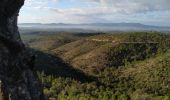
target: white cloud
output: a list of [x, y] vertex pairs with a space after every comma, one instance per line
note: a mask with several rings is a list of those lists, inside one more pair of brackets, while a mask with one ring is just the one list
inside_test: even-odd
[[[160, 23], [164, 24], [164, 23], [168, 24], [167, 19], [168, 18], [170, 18], [170, 8], [169, 3], [170, 5], [170, 0], [26, 0], [25, 5], [23, 9], [21, 14], [25, 14], [27, 10], [30, 14], [36, 14], [31, 18], [33, 22], [35, 18], [37, 22], [38, 21], [45, 19], [42, 21], [49, 22], [60, 22], [81, 23], [89, 21], [90, 22], [102, 22], [107, 21], [105, 22], [110, 22], [121, 21], [119, 22], [128, 21], [133, 21], [144, 22], [148, 22], [152, 20], [152, 22], [157, 22], [159, 18], [159, 24]], [[60, 5], [63, 7], [61, 8], [59, 7], [54, 5], [55, 4], [59, 4], [62, 2], [60, 1], [64, 1], [69, 3], [65, 5]], [[28, 15], [29, 14], [21, 15], [22, 20], [28, 18], [24, 16]], [[152, 15], [157, 17], [153, 18], [153, 20], [149, 14], [154, 14]], [[53, 4], [54, 6], [50, 6], [49, 3]], [[74, 3], [80, 4], [75, 6]], [[137, 17], [136, 18], [137, 15], [141, 15]], [[164, 19], [160, 19], [161, 18], [166, 18]]]
[[[80, 1], [74, 0], [66, 0], [69, 2], [73, 2], [71, 3], [77, 2], [86, 2], [86, 4], [90, 3], [89, 4], [93, 2], [98, 3], [98, 6], [96, 7], [100, 8], [99, 11], [102, 7], [102, 9], [106, 9], [112, 11], [110, 12], [115, 11], [119, 12], [123, 14], [124, 13], [140, 13], [144, 12], [143, 13], [155, 11], [170, 11], [170, 5], [169, 7], [170, 1], [168, 0], [78, 0]], [[26, 0], [25, 5], [25, 7], [42, 7], [46, 8], [50, 5], [47, 4], [50, 2], [55, 3], [53, 2], [57, 3], [56, 2], [60, 3], [60, 1], [65, 1], [63, 0], [35, 0], [37, 1], [33, 0]], [[95, 7], [90, 7], [93, 8]], [[69, 4], [71, 5], [73, 4]]]

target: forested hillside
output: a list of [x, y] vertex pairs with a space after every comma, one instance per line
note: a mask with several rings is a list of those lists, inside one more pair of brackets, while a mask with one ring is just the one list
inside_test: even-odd
[[170, 100], [170, 35], [168, 34], [153, 32], [125, 32], [127, 33], [94, 34], [69, 33], [37, 34], [22, 34], [22, 38], [29, 47], [31, 47], [31, 51], [36, 54], [35, 65], [35, 70], [37, 70], [38, 75], [44, 86], [44, 92], [47, 97], [51, 100], [57, 100], [55, 99], [64, 100]]

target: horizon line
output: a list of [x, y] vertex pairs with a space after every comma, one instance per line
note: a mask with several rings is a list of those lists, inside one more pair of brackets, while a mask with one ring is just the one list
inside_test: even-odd
[[35, 22], [31, 23], [32, 22], [28, 23], [17, 23], [20, 24], [45, 24], [43, 25], [52, 24], [67, 24], [65, 25], [70, 24], [74, 25], [85, 24], [136, 24], [150, 26], [163, 27], [170, 27], [170, 25], [165, 25], [167, 26], [163, 25], [154, 25], [152, 24], [148, 25], [150, 24], [137, 23], [125, 22], [113, 23], [115, 22], [111, 23], [105, 23], [101, 22], [91, 23], [33, 23]]

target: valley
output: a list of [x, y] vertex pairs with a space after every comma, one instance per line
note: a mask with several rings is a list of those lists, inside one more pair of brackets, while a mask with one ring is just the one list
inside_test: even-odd
[[57, 100], [55, 99], [64, 100], [169, 100], [170, 96], [170, 53], [170, 35], [166, 33], [152, 32], [130, 32], [108, 33], [86, 33], [52, 32], [46, 33], [48, 32], [32, 32], [30, 33], [22, 33], [21, 36], [24, 42], [28, 47], [31, 52], [36, 55], [35, 64], [35, 70], [39, 72], [37, 72], [40, 79], [44, 86], [44, 92], [47, 97], [51, 100]]

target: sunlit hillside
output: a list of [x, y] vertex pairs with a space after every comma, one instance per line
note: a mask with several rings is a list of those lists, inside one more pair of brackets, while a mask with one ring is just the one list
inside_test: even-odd
[[39, 70], [38, 74], [40, 79], [44, 85], [44, 91], [47, 96], [52, 100], [58, 99], [63, 100], [71, 99], [88, 100], [94, 99], [101, 100], [143, 100], [145, 99], [150, 100], [169, 100], [170, 88], [170, 76], [169, 72], [170, 70], [170, 51], [169, 53], [170, 45], [170, 34], [163, 34], [155, 32], [133, 32], [131, 33], [103, 34], [81, 34], [73, 33], [42, 35], [36, 35], [36, 38], [29, 39], [30, 37], [34, 37], [35, 34], [23, 34], [23, 40], [33, 49], [33, 53], [37, 54], [36, 65], [36, 69]]

